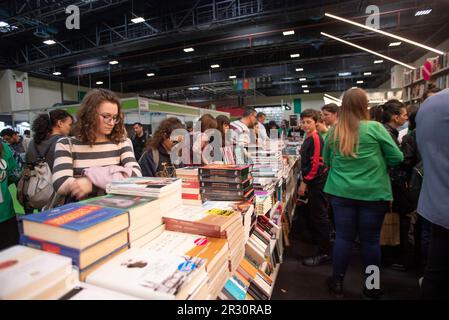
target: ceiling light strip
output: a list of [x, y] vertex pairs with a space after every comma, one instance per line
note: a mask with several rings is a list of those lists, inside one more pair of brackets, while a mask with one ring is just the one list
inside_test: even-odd
[[320, 33], [325, 36], [333, 39], [346, 44], [365, 51], [383, 58], [399, 64], [404, 66], [410, 69], [415, 70], [416, 68], [410, 65], [404, 63], [395, 59], [388, 57], [382, 54], [378, 53], [374, 51], [358, 45], [352, 43], [342, 39], [323, 32]]
[[366, 29], [377, 33], [403, 41], [428, 50], [439, 54], [440, 55], [444, 55], [444, 52], [419, 43], [399, 36], [380, 30], [367, 26], [363, 24], [357, 23], [347, 19], [343, 18], [327, 13], [325, 13], [325, 16], [341, 21], [347, 23]]

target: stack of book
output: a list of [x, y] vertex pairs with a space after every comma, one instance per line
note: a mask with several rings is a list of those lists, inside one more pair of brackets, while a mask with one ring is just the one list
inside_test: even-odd
[[200, 186], [201, 195], [204, 202], [207, 201], [245, 201], [252, 202], [254, 197], [254, 191], [251, 171], [252, 165], [225, 165], [211, 164], [199, 168]]
[[282, 157], [282, 153], [280, 149], [275, 149], [265, 150], [260, 148], [256, 150], [249, 151], [249, 156], [254, 164], [252, 173], [255, 178], [259, 177], [264, 178], [264, 177], [273, 178], [279, 178], [279, 172], [283, 170]]
[[229, 279], [226, 283], [222, 291], [219, 295], [220, 300], [252, 300], [250, 296], [247, 293], [250, 283], [247, 279], [245, 279], [237, 270]]
[[128, 230], [129, 224], [128, 213], [124, 210], [80, 203], [71, 203], [63, 206], [39, 213], [23, 216], [23, 233], [20, 239], [21, 244], [38, 249], [55, 253], [72, 258], [73, 264], [79, 268], [80, 279], [83, 281], [87, 275], [114, 256], [128, 249]]
[[176, 169], [176, 176], [182, 179], [182, 203], [185, 205], [194, 205], [198, 206], [202, 205], [202, 201], [200, 193], [200, 185], [198, 173], [198, 167], [193, 166], [191, 167], [187, 167]]
[[159, 300], [171, 300], [175, 299], [184, 300], [201, 300], [209, 298], [209, 293], [207, 273], [205, 269], [205, 260], [200, 258], [154, 251], [143, 248], [133, 248], [112, 259], [92, 273], [87, 278], [85, 282], [101, 287], [128, 295], [144, 299]]
[[72, 268], [72, 262], [70, 258], [22, 246], [16, 245], [0, 252], [0, 300], [51, 300], [58, 299], [65, 294], [78, 280], [78, 272]]
[[170, 210], [170, 206], [162, 199], [147, 197], [120, 195], [107, 195], [83, 201], [86, 205], [95, 205], [117, 209], [128, 212], [129, 218], [128, 238], [130, 248], [137, 247], [141, 247], [152, 240], [163, 232], [164, 228], [162, 220], [162, 215]]
[[206, 269], [208, 276], [209, 299], [216, 299], [219, 293], [222, 289], [230, 275], [228, 265], [229, 249], [228, 244], [226, 239], [216, 238], [184, 233], [170, 231], [166, 231], [142, 248], [157, 252], [187, 256], [201, 258], [206, 260]]
[[227, 238], [229, 249], [229, 267], [231, 272], [235, 269], [245, 253], [245, 238], [241, 212], [235, 206], [235, 202], [217, 201], [209, 201], [204, 203], [201, 207], [183, 206], [175, 210], [168, 214], [164, 215], [163, 220], [167, 230], [188, 233], [197, 234], [211, 237], [222, 238]]
[[259, 265], [255, 263], [249, 258], [246, 256], [242, 260], [237, 270], [238, 274], [244, 279], [246, 283], [250, 282], [247, 288], [247, 295], [246, 299], [263, 300], [267, 300], [270, 298], [273, 284], [272, 278], [264, 272], [259, 269]]

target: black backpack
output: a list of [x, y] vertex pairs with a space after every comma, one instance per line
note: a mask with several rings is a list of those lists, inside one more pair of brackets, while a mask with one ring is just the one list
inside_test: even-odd
[[424, 172], [423, 171], [423, 164], [422, 160], [416, 164], [413, 168], [410, 177], [409, 181], [407, 185], [407, 191], [408, 197], [410, 202], [414, 204], [415, 207], [417, 207], [420, 192], [422, 185]]

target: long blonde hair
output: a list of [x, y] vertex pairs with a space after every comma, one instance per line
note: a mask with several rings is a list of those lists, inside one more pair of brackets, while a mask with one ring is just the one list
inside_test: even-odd
[[368, 103], [368, 99], [365, 91], [359, 88], [355, 88], [346, 91], [343, 98], [342, 105], [339, 111], [337, 124], [336, 124], [330, 141], [332, 141], [332, 146], [334, 149], [337, 145], [341, 155], [346, 157], [350, 156], [356, 158], [356, 153], [360, 142], [359, 131], [360, 121], [365, 120], [369, 120]]

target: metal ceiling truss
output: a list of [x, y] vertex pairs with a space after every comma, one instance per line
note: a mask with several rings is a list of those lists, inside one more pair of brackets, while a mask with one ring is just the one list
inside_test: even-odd
[[[12, 67], [19, 68], [25, 67], [26, 63], [30, 68], [34, 64], [43, 63], [70, 55], [76, 55], [87, 51], [96, 49], [105, 50], [111, 49], [121, 45], [129, 45], [138, 41], [147, 41], [153, 37], [165, 35], [171, 32], [178, 31], [183, 28], [191, 31], [191, 27], [198, 28], [211, 23], [220, 22], [222, 23], [234, 19], [239, 19], [248, 18], [259, 14], [263, 11], [262, 0], [250, 0], [246, 1], [240, 0], [235, 1], [225, 0], [219, 1], [215, 0], [211, 1], [199, 0], [195, 4], [188, 12], [183, 11], [178, 13], [171, 13], [161, 17], [147, 18], [145, 23], [135, 24], [129, 21], [132, 17], [131, 12], [123, 15], [124, 23], [114, 26], [104, 23], [99, 23], [94, 27], [95, 33], [87, 35], [82, 35], [75, 39], [58, 41], [54, 46], [39, 45], [33, 46], [27, 45], [23, 48], [19, 49], [20, 55], [16, 53], [16, 60], [20, 63]], [[64, 50], [56, 50], [52, 47], [63, 47]], [[207, 4], [201, 4], [207, 2]]]

